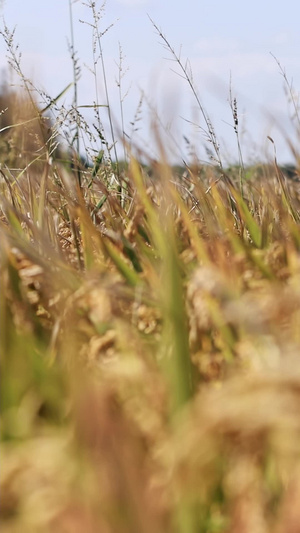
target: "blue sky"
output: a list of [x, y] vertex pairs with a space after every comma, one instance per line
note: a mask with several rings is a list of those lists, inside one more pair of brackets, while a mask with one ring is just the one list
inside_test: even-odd
[[[281, 128], [295, 141], [295, 133], [290, 117], [290, 110], [284, 90], [284, 80], [271, 53], [277, 57], [298, 94], [300, 90], [300, 4], [298, 0], [287, 0], [283, 2], [264, 0], [241, 2], [234, 0], [107, 0], [100, 22], [100, 30], [104, 31], [109, 25], [114, 24], [102, 38], [103, 53], [108, 82], [111, 106], [116, 124], [120, 121], [118, 88], [117, 83], [120, 42], [124, 56], [124, 70], [128, 69], [122, 81], [124, 93], [129, 92], [123, 103], [126, 133], [130, 134], [130, 125], [135, 115], [142, 90], [145, 94], [140, 131], [136, 133], [136, 141], [154, 156], [155, 148], [149, 128], [149, 108], [155, 109], [180, 146], [169, 143], [175, 157], [186, 155], [187, 147], [183, 139], [183, 133], [194, 144], [200, 158], [205, 159], [204, 138], [200, 129], [204, 124], [188, 84], [171, 70], [179, 71], [178, 66], [170, 61], [170, 55], [163, 47], [149, 19], [148, 14], [161, 29], [177, 52], [181, 51], [183, 61], [189, 59], [195, 84], [202, 103], [213, 123], [225, 158], [236, 161], [237, 153], [228, 98], [230, 75], [232, 82], [232, 92], [237, 98], [242, 133], [242, 146], [245, 157], [249, 159], [272, 154], [272, 147], [266, 138], [270, 134], [276, 142], [279, 159], [288, 161], [292, 159], [283, 139]], [[72, 68], [66, 40], [70, 35], [68, 0], [0, 0], [0, 11], [10, 29], [16, 26], [16, 41], [20, 46], [24, 71], [38, 86], [42, 86], [54, 98], [72, 79]], [[91, 27], [78, 21], [92, 22], [90, 10], [79, 1], [73, 3], [73, 15], [75, 23], [75, 46], [83, 73], [79, 85], [79, 104], [92, 104], [95, 99], [93, 79], [88, 69], [92, 64]], [[6, 64], [4, 42], [0, 39], [0, 67]], [[99, 102], [106, 103], [99, 70]], [[102, 122], [106, 123], [105, 109]], [[276, 127], [274, 117], [281, 127]], [[189, 121], [198, 124], [192, 127]]]

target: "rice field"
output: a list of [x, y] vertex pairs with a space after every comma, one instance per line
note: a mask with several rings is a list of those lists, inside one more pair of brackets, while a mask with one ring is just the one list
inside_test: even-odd
[[[1, 453], [1, 492], [0, 521], [2, 533], [62, 532], [145, 533], [297, 533], [300, 529], [300, 162], [299, 140], [300, 124], [296, 100], [295, 137], [288, 140], [296, 164], [292, 175], [274, 161], [247, 167], [241, 159], [239, 165], [228, 169], [223, 163], [213, 127], [199, 99], [214, 157], [207, 165], [195, 159], [175, 167], [168, 162], [158, 128], [153, 130], [162, 156], [156, 161], [124, 142], [126, 159], [119, 161], [104, 137], [96, 155], [78, 153], [77, 139], [87, 138], [90, 131], [74, 101], [71, 111], [58, 107], [61, 95], [41, 106], [22, 70], [8, 27], [1, 33], [9, 45], [10, 61], [23, 80], [23, 93], [7, 87], [0, 96], [0, 247]], [[238, 138], [238, 115], [236, 103], [232, 98], [233, 122]], [[61, 142], [62, 128], [70, 128], [65, 144]], [[189, 77], [178, 57], [177, 62], [189, 82]], [[67, 123], [72, 110], [74, 123]]]

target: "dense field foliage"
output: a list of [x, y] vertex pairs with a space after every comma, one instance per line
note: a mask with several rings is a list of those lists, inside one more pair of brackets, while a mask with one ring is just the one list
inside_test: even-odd
[[2, 446], [1, 477], [1, 532], [13, 532], [194, 533], [198, 532], [281, 533], [300, 531], [300, 189], [298, 176], [300, 156], [295, 138], [291, 142], [296, 162], [295, 179], [288, 178], [275, 161], [272, 165], [227, 170], [221, 165], [201, 165], [196, 160], [176, 169], [168, 164], [161, 146], [161, 160], [144, 164], [127, 149], [128, 161], [121, 164], [101, 152], [90, 166], [81, 164], [75, 151], [59, 152], [55, 128], [50, 129], [33, 99], [8, 92], [4, 95], [10, 115], [1, 114], [0, 222], [1, 418]]

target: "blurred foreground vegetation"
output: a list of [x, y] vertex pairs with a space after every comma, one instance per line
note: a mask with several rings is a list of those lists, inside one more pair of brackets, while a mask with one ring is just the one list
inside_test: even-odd
[[8, 91], [4, 96], [11, 100], [1, 116], [0, 220], [1, 420], [2, 447], [0, 527], [3, 533], [62, 532], [141, 533], [164, 532], [297, 533], [300, 529], [300, 198], [299, 168], [300, 152], [296, 152], [293, 180], [275, 163], [246, 169], [241, 166], [227, 171], [219, 165], [201, 165], [196, 161], [174, 169], [166, 161], [162, 150], [161, 160], [142, 165], [131, 153], [125, 166], [99, 156], [90, 166], [81, 164], [73, 150], [70, 163], [58, 149], [55, 131], [31, 99], [20, 100]]

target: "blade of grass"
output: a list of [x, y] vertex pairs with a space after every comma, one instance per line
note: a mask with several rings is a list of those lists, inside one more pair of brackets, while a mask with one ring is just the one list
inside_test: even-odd
[[240, 193], [234, 188], [230, 186], [230, 191], [236, 202], [239, 208], [240, 214], [245, 223], [250, 235], [253, 242], [256, 247], [260, 249], [262, 241], [262, 236], [261, 229], [250, 212], [247, 206]]
[[129, 285], [134, 287], [138, 285], [141, 281], [141, 280], [136, 271], [132, 269], [122, 257], [122, 253], [117, 248], [114, 244], [106, 239], [103, 239], [103, 245], [106, 252], [117, 268]]

